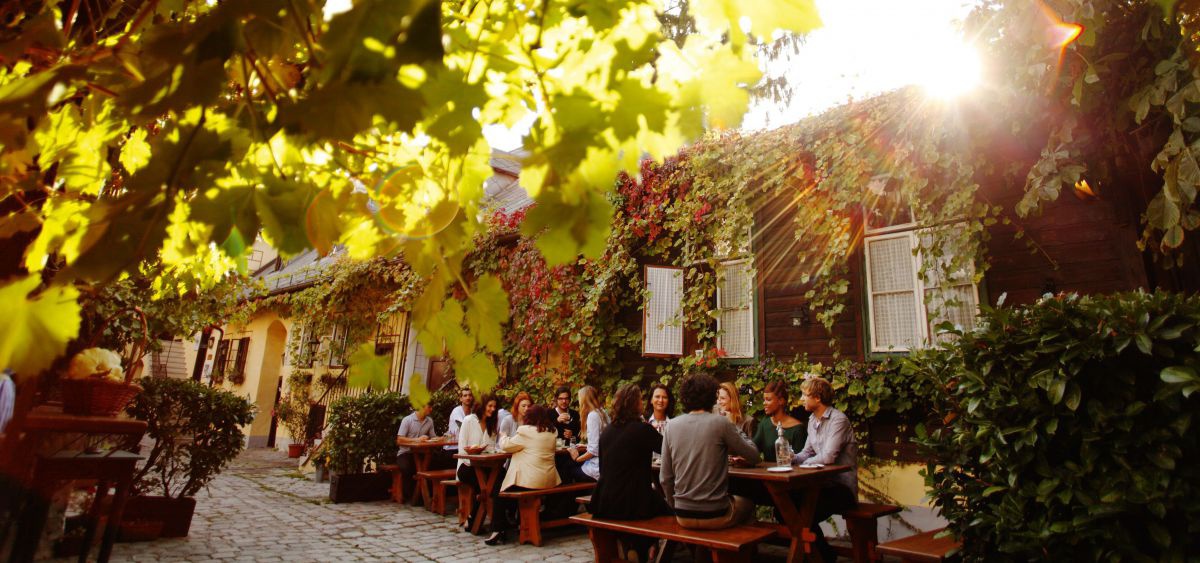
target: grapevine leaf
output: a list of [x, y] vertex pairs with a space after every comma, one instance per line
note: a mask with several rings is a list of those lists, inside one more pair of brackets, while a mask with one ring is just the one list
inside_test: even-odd
[[34, 377], [47, 368], [66, 351], [67, 344], [78, 335], [80, 323], [80, 307], [77, 302], [78, 292], [73, 286], [53, 286], [38, 294], [33, 294], [41, 282], [38, 276], [29, 276], [17, 280], [0, 287], [0, 302], [4, 302], [7, 313], [5, 322], [0, 324], [0, 365], [12, 368], [19, 378]]
[[347, 386], [357, 389], [361, 388], [382, 391], [387, 389], [390, 378], [389, 372], [390, 362], [390, 356], [375, 354], [373, 343], [367, 342], [360, 345], [349, 358], [350, 367], [347, 377]]

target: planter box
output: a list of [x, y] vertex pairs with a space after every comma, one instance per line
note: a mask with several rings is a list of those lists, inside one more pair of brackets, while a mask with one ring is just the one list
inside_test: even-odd
[[136, 496], [128, 499], [122, 517], [123, 522], [161, 521], [163, 525], [159, 537], [187, 537], [197, 501], [192, 497], [175, 498], [155, 496]]
[[391, 477], [389, 473], [375, 473], [351, 474], [333, 474], [330, 480], [329, 498], [335, 503], [360, 502], [385, 500], [390, 498]]

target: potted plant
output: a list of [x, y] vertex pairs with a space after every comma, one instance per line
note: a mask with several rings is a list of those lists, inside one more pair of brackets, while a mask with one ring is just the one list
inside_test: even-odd
[[250, 402], [229, 391], [212, 388], [193, 381], [148, 376], [140, 381], [143, 391], [126, 410], [132, 417], [148, 422], [147, 436], [155, 441], [144, 462], [138, 469], [133, 487], [134, 495], [127, 503], [123, 519], [127, 521], [163, 520], [162, 537], [182, 537], [187, 535], [195, 507], [193, 495], [219, 473], [224, 466], [238, 455], [244, 447], [244, 435], [240, 427], [252, 423], [255, 410]]
[[293, 392], [282, 397], [276, 409], [276, 416], [289, 435], [291, 441], [288, 448], [288, 458], [298, 458], [303, 454], [307, 439], [306, 433], [310, 406], [308, 398], [305, 394]]
[[389, 499], [390, 474], [375, 472], [378, 465], [394, 462], [396, 453], [395, 436], [401, 420], [412, 410], [407, 397], [393, 393], [374, 393], [340, 399], [329, 408], [329, 430], [323, 445], [328, 458], [327, 466], [332, 473], [330, 484], [330, 499], [336, 503]]

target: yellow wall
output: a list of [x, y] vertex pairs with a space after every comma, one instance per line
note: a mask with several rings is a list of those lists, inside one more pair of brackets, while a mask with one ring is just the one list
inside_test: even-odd
[[869, 491], [876, 491], [900, 505], [907, 506], [930, 506], [925, 496], [924, 478], [919, 473], [924, 466], [919, 464], [888, 463], [880, 466], [860, 468], [858, 475], [860, 482], [860, 489], [865, 493]]

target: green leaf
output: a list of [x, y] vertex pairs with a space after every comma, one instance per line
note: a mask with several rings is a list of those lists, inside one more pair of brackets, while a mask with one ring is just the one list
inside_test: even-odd
[[499, 373], [491, 359], [481, 352], [477, 352], [462, 360], [456, 360], [454, 365], [456, 378], [460, 381], [465, 381], [475, 389], [489, 390], [494, 387], [499, 379]]
[[1177, 383], [1200, 382], [1200, 376], [1195, 369], [1189, 366], [1170, 366], [1161, 370], [1160, 375], [1161, 380], [1167, 383]]
[[79, 334], [81, 309], [77, 301], [78, 291], [72, 286], [53, 286], [35, 294], [41, 282], [37, 276], [27, 276], [0, 287], [0, 303], [4, 303], [6, 312], [5, 322], [0, 323], [0, 365], [12, 368], [20, 382], [36, 376], [46, 369], [66, 351], [67, 344]]
[[347, 385], [352, 388], [362, 388], [383, 391], [387, 390], [390, 379], [389, 372], [391, 357], [387, 355], [376, 355], [373, 343], [367, 342], [360, 345], [349, 358], [350, 367], [347, 377]]
[[1145, 333], [1139, 333], [1135, 335], [1135, 339], [1138, 348], [1143, 354], [1150, 355], [1152, 354], [1153, 345], [1151, 340]]
[[1050, 384], [1047, 390], [1049, 401], [1053, 404], [1057, 405], [1062, 401], [1067, 385], [1066, 379], [1060, 378], [1055, 378]]
[[414, 372], [410, 379], [408, 389], [408, 397], [413, 407], [419, 410], [429, 403], [431, 395], [424, 382], [425, 374]]
[[501, 325], [509, 320], [509, 301], [500, 281], [496, 276], [488, 274], [480, 277], [477, 281], [474, 289], [469, 295], [469, 304], [465, 316], [468, 327], [485, 349], [495, 354], [500, 354], [503, 350], [503, 336], [501, 332]]
[[1064, 397], [1066, 407], [1074, 412], [1078, 408], [1081, 398], [1081, 388], [1074, 382], [1070, 382], [1067, 387], [1065, 398]]

